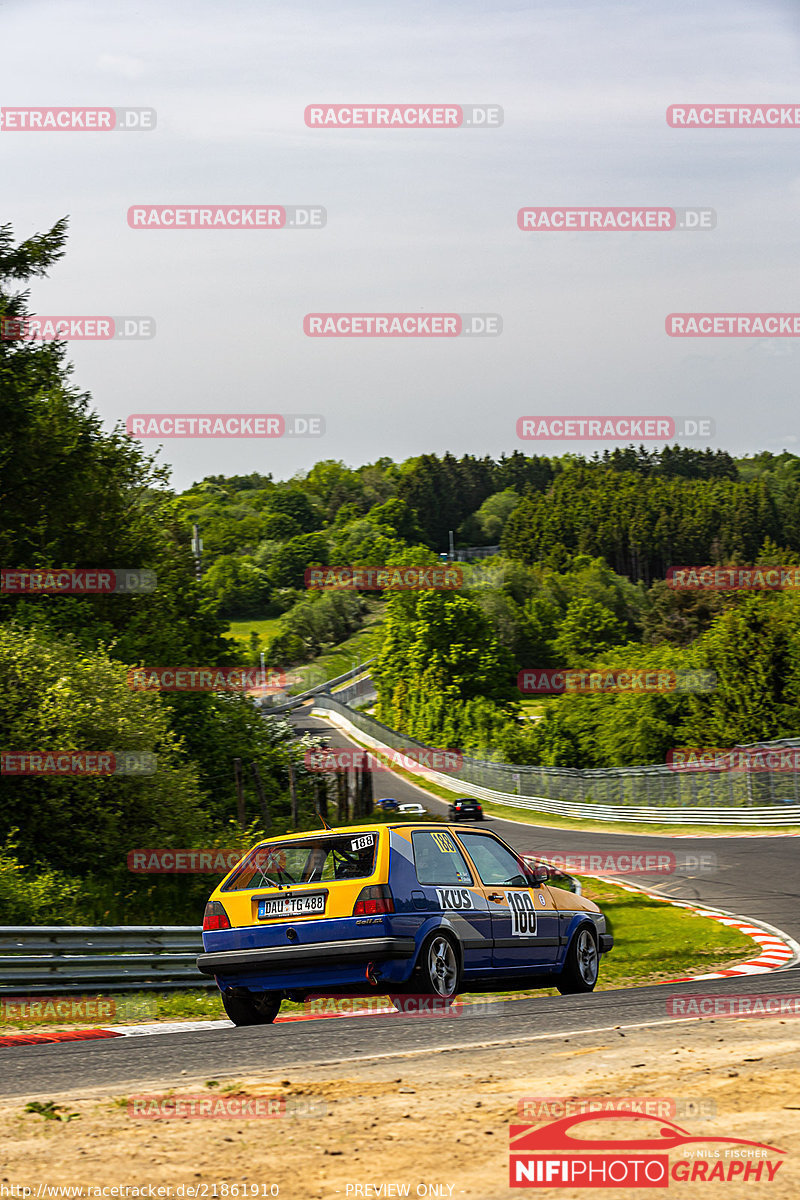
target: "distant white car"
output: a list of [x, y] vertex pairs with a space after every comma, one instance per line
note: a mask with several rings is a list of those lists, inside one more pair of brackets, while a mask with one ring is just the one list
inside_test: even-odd
[[413, 803], [400, 804], [396, 811], [401, 814], [416, 815], [425, 814], [426, 810], [422, 805]]

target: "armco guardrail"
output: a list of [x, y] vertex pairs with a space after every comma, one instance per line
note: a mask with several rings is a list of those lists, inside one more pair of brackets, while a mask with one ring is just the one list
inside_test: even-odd
[[[634, 821], [643, 823], [786, 825], [800, 824], [799, 772], [680, 772], [661, 766], [585, 770], [496, 763], [465, 757], [458, 773], [434, 772], [429, 777], [449, 790], [502, 805], [557, 815], [607, 821]], [[391, 729], [366, 714], [350, 708], [331, 696], [320, 696], [314, 707], [345, 727], [370, 748], [426, 748], [423, 744]], [[760, 744], [776, 747], [800, 747], [800, 738]]]
[[375, 659], [371, 658], [357, 666], [333, 678], [327, 680], [307, 690], [292, 697], [283, 704], [274, 706], [262, 705], [262, 713], [269, 715], [279, 715], [288, 712], [301, 705], [308, 699], [330, 692], [332, 688], [351, 679], [357, 679]]
[[44, 995], [58, 993], [87, 993], [216, 986], [196, 969], [196, 958], [202, 949], [201, 926], [150, 927], [146, 926], [104, 927], [80, 926], [0, 926], [0, 995]]

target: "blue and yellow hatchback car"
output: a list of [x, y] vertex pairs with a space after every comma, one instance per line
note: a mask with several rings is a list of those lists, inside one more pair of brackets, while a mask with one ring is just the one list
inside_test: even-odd
[[203, 928], [204, 953], [197, 960], [200, 971], [216, 978], [228, 1017], [239, 1026], [273, 1022], [284, 998], [302, 1001], [309, 995], [430, 994], [447, 1000], [462, 990], [491, 991], [514, 985], [557, 987], [562, 993], [591, 992], [597, 982], [600, 957], [614, 945], [601, 910], [592, 901], [547, 883], [552, 874], [546, 865], [530, 866], [495, 833], [475, 828], [455, 830], [441, 825], [398, 822], [322, 830], [270, 839], [255, 846], [216, 888], [206, 907]]

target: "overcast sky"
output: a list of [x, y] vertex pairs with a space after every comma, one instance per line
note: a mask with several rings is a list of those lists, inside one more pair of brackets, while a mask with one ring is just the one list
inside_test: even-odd
[[[3, 106], [149, 106], [158, 110], [157, 130], [143, 133], [0, 133], [3, 211], [19, 240], [70, 216], [69, 253], [51, 276], [32, 287], [32, 310], [41, 314], [148, 314], [158, 327], [152, 341], [69, 344], [75, 382], [91, 395], [108, 428], [136, 412], [321, 413], [328, 432], [316, 440], [169, 440], [161, 452], [179, 489], [209, 473], [270, 472], [283, 479], [325, 457], [353, 464], [420, 453], [587, 452], [617, 443], [519, 442], [515, 420], [529, 414], [701, 415], [717, 422], [713, 445], [738, 453], [797, 448], [797, 339], [670, 339], [663, 324], [670, 311], [800, 312], [797, 284], [800, 129], [671, 129], [664, 116], [670, 103], [800, 103], [797, 0], [677, 2], [530, 2], [348, 3], [254, 0], [85, 3], [74, 0], [0, 2], [0, 93]], [[304, 126], [304, 108], [317, 101], [495, 103], [505, 110], [501, 129], [316, 130]], [[306, 312], [499, 312], [504, 332], [494, 339], [311, 339], [302, 332]], [[519, 207], [539, 205], [711, 206], [718, 216], [714, 231], [522, 233], [515, 222]], [[328, 224], [322, 230], [132, 230], [126, 223], [130, 204], [324, 205]]]

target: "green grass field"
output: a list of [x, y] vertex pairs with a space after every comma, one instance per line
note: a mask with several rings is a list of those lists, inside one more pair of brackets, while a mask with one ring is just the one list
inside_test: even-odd
[[364, 626], [343, 643], [317, 657], [311, 662], [291, 669], [291, 673], [299, 675], [301, 681], [290, 689], [292, 693], [299, 693], [328, 679], [335, 678], [377, 654], [382, 640], [384, 623], [381, 613], [370, 613]]
[[[378, 651], [383, 633], [384, 604], [372, 598], [368, 598], [364, 626], [342, 643], [328, 650], [311, 661], [290, 669], [290, 674], [299, 676], [300, 681], [289, 689], [291, 693], [295, 694], [342, 674], [375, 655]], [[255, 619], [230, 622], [226, 637], [249, 662], [251, 656], [251, 634], [256, 633], [259, 639], [260, 649], [265, 650], [271, 640], [281, 632], [282, 626], [281, 618]]]
[[241, 652], [248, 653], [250, 649], [251, 632], [258, 634], [261, 650], [265, 649], [271, 639], [275, 637], [280, 631], [280, 618], [266, 619], [254, 619], [230, 622], [227, 638], [234, 642]]

